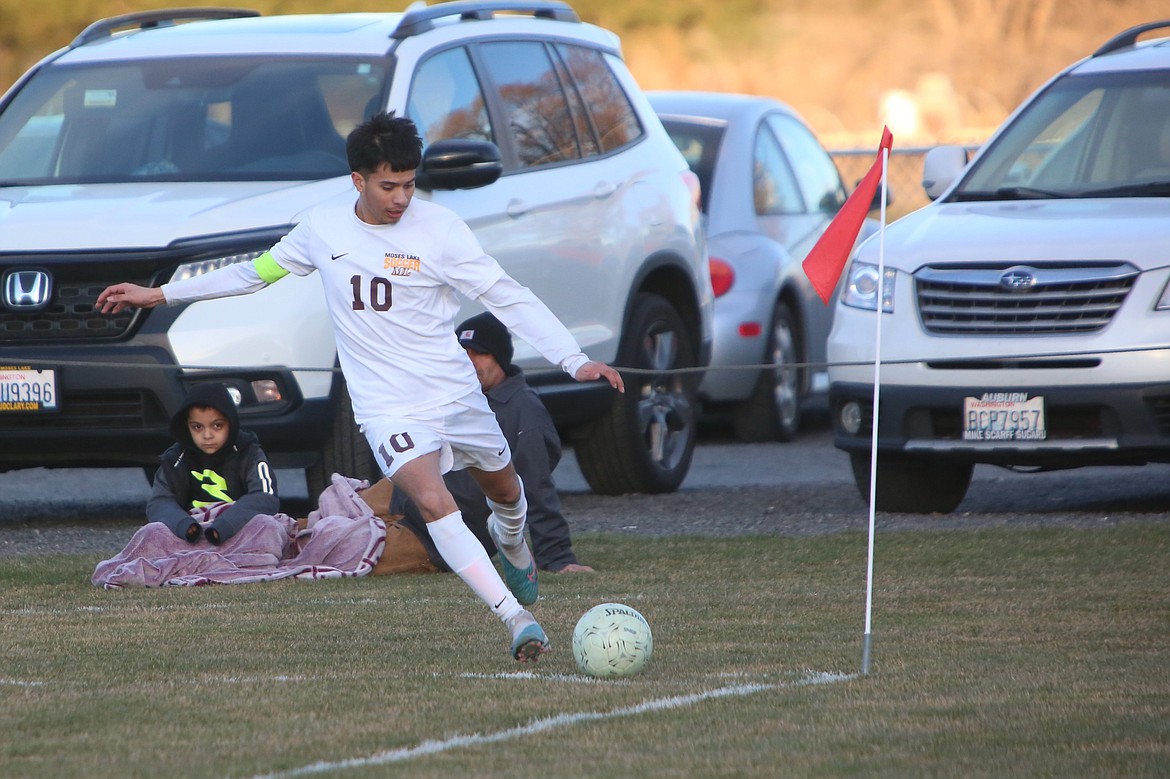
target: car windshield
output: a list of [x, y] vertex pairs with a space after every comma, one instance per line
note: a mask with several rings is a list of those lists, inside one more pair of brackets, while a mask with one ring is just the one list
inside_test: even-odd
[[1067, 76], [1057, 81], [1020, 113], [971, 168], [949, 199], [961, 201], [1020, 199], [1170, 196], [1170, 73], [1163, 71], [1131, 72], [1102, 75]]
[[54, 64], [40, 71], [11, 98], [0, 114], [0, 186], [35, 184], [112, 183], [143, 181], [312, 180], [349, 174], [343, 139], [370, 112], [386, 89], [386, 64], [355, 59], [297, 60], [245, 57], [204, 57], [78, 65]]

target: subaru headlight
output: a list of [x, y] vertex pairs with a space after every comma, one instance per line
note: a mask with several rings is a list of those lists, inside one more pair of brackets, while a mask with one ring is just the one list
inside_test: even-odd
[[841, 294], [841, 302], [846, 305], [860, 309], [876, 311], [879, 287], [882, 301], [882, 310], [887, 313], [892, 313], [896, 275], [896, 270], [884, 268], [883, 277], [879, 285], [879, 267], [875, 265], [856, 261], [850, 264], [845, 286]]
[[202, 275], [229, 265], [251, 261], [263, 254], [266, 249], [228, 255], [220, 257], [189, 262], [178, 266], [169, 281], [175, 282]]

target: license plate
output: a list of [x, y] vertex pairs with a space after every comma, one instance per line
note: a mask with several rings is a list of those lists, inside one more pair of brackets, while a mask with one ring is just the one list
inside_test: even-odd
[[1027, 393], [1007, 392], [987, 392], [978, 397], [965, 397], [964, 402], [964, 426], [963, 439], [969, 441], [980, 441], [999, 442], [1044, 440], [1046, 436], [1043, 396], [1027, 397]]
[[35, 369], [30, 366], [0, 366], [0, 413], [19, 412], [58, 412], [57, 376], [53, 369]]

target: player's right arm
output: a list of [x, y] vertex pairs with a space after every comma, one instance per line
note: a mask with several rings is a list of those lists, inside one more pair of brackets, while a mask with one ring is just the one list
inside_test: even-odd
[[129, 307], [151, 308], [166, 302], [161, 288], [148, 288], [130, 283], [120, 283], [109, 286], [98, 295], [97, 306], [101, 313], [111, 313], [116, 314]]
[[103, 313], [116, 314], [129, 307], [152, 308], [165, 303], [189, 302], [253, 293], [288, 275], [288, 271], [279, 265], [268, 251], [249, 263], [239, 263], [223, 267], [209, 273], [155, 287], [144, 287], [130, 283], [118, 283], [107, 288], [98, 296], [97, 307]]

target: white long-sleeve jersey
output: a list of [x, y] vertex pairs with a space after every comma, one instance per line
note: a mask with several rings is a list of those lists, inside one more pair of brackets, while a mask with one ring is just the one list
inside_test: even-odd
[[434, 408], [479, 389], [474, 369], [454, 334], [454, 319], [459, 309], [459, 294], [478, 301], [543, 356], [572, 375], [588, 360], [570, 332], [530, 290], [514, 280], [482, 248], [467, 224], [448, 209], [428, 201], [414, 200], [396, 224], [370, 225], [357, 218], [351, 199], [317, 208], [267, 253], [251, 263], [239, 264], [161, 287], [168, 304], [252, 293], [290, 273], [303, 276], [316, 271], [320, 273], [339, 354], [358, 422]]

